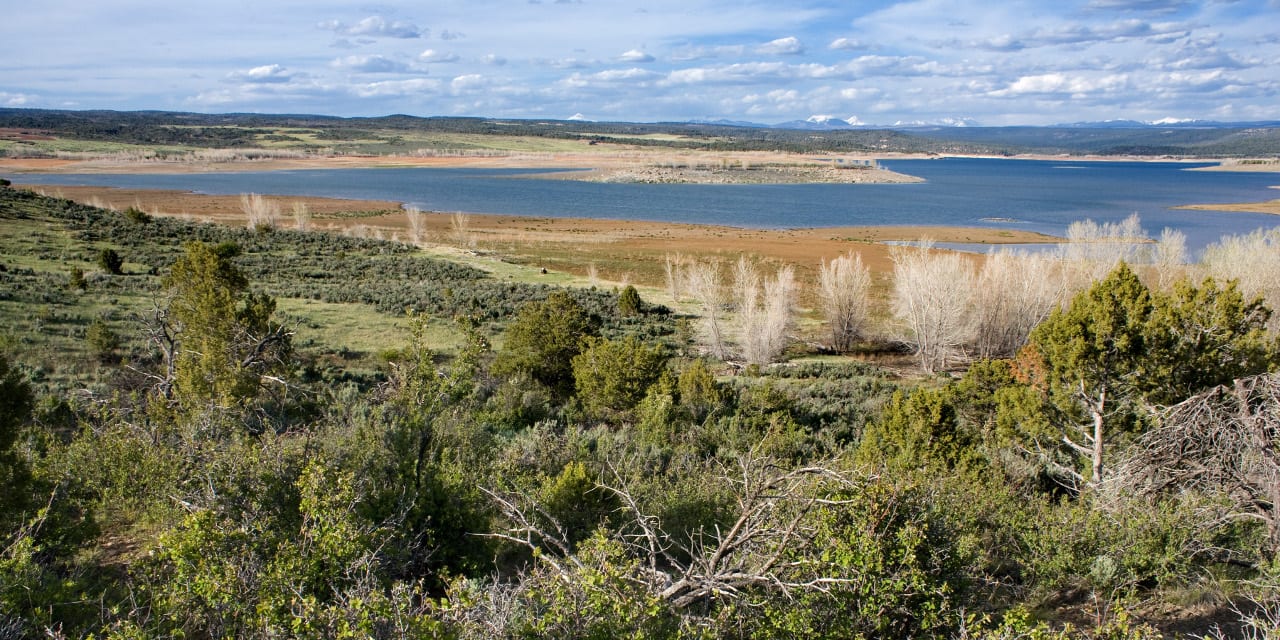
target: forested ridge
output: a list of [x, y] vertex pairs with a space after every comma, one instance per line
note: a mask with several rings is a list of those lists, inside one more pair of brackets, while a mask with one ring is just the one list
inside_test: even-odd
[[[1263, 247], [1243, 264], [1260, 274], [1274, 236], [1227, 239], [1206, 259], [1215, 279], [1160, 259], [1163, 240], [1138, 253], [1037, 260], [994, 255], [980, 272], [925, 249], [903, 248], [887, 298], [903, 325], [897, 340], [929, 374], [904, 375], [852, 358], [813, 359], [793, 343], [794, 276], [784, 267], [770, 277], [743, 259], [725, 284], [719, 266], [669, 261], [669, 286], [700, 311], [690, 318], [642, 300], [635, 290], [570, 289], [509, 282], [470, 267], [424, 256], [410, 244], [266, 227], [240, 229], [80, 205], [0, 185], [0, 550], [0, 637], [881, 638], [1036, 638], [1275, 637], [1280, 631], [1280, 360], [1268, 283], [1227, 279], [1233, 247]], [[887, 348], [871, 326], [863, 267], [853, 254], [822, 265], [823, 351], [865, 353]], [[285, 301], [308, 299], [396, 318], [402, 332], [377, 353], [356, 353], [280, 309]], [[986, 293], [961, 310], [924, 297], [912, 283], [959, 284], [953, 299]], [[1031, 292], [1010, 274], [1074, 283], [1059, 291]], [[461, 338], [444, 349], [432, 340], [443, 323]], [[1083, 226], [1076, 233], [1106, 239], [1113, 230]]]
[[[1080, 155], [1202, 157], [1274, 157], [1280, 148], [1276, 123], [1210, 123], [1157, 126], [1134, 123], [1099, 126], [1068, 125], [1035, 127], [905, 127], [813, 129], [688, 122], [641, 123], [398, 115], [344, 118], [331, 116], [291, 114], [210, 114], [152, 111], [84, 111], [0, 108], [0, 128], [73, 140], [194, 149], [287, 148], [310, 152], [363, 153], [410, 153], [427, 144], [405, 145], [419, 134], [450, 134], [498, 137], [519, 136], [541, 139], [713, 151], [753, 151], [1010, 155], [1036, 153]], [[17, 145], [6, 151], [16, 155], [31, 154], [33, 145], [19, 136]]]

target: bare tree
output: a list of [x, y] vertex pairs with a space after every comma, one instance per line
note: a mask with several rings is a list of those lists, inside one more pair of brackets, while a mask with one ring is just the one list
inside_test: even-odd
[[262, 228], [272, 229], [277, 227], [280, 216], [280, 208], [278, 203], [267, 199], [257, 193], [241, 194], [241, 208], [247, 219], [247, 227], [252, 230]]
[[664, 259], [664, 268], [666, 288], [674, 303], [679, 303], [683, 296], [685, 286], [683, 268], [686, 262], [684, 257], [677, 252], [675, 255], [667, 254]]
[[[1207, 247], [1204, 253], [1203, 262], [1210, 274], [1221, 280], [1237, 279], [1241, 290], [1247, 296], [1262, 296], [1271, 309], [1280, 309], [1280, 226], [1269, 230], [1258, 230], [1246, 235], [1223, 237], [1220, 242]], [[1270, 319], [1269, 328], [1274, 334], [1280, 332], [1280, 312]]]
[[1174, 283], [1186, 275], [1187, 267], [1187, 256], [1186, 237], [1184, 233], [1166, 227], [1162, 232], [1160, 239], [1149, 250], [1149, 262], [1153, 272], [1151, 280], [1155, 289], [1163, 291], [1169, 290]]
[[295, 229], [299, 231], [306, 231], [310, 230], [311, 216], [307, 203], [303, 201], [295, 201], [292, 205], [292, 213], [295, 224]]
[[944, 369], [963, 355], [963, 346], [970, 342], [973, 333], [970, 309], [974, 278], [972, 267], [964, 257], [955, 252], [933, 252], [931, 240], [924, 239], [915, 247], [897, 246], [890, 251], [894, 265], [893, 313], [906, 329], [902, 340], [912, 346], [923, 370], [928, 374]]
[[1067, 229], [1067, 242], [1058, 246], [1060, 255], [1071, 268], [1071, 289], [1085, 289], [1093, 282], [1107, 276], [1121, 261], [1131, 264], [1142, 263], [1143, 248], [1150, 242], [1148, 234], [1142, 228], [1139, 216], [1135, 213], [1119, 223], [1097, 223], [1089, 219], [1073, 222]]
[[862, 262], [860, 254], [851, 252], [829, 262], [823, 261], [820, 265], [818, 275], [818, 286], [824, 315], [831, 331], [832, 349], [843, 352], [850, 350], [857, 339], [861, 336], [868, 317], [868, 294], [871, 280], [870, 271]]
[[688, 294], [697, 302], [699, 309], [699, 317], [697, 323], [698, 339], [711, 355], [722, 360], [728, 359], [725, 331], [725, 315], [726, 297], [719, 270], [714, 263], [692, 262], [686, 268]]
[[1189, 490], [1226, 494], [1233, 507], [1226, 518], [1262, 521], [1268, 529], [1268, 548], [1263, 551], [1266, 559], [1274, 559], [1280, 551], [1280, 374], [1271, 373], [1236, 380], [1231, 386], [1222, 385], [1201, 393], [1164, 410], [1158, 416], [1160, 426], [1144, 434], [1133, 449], [1134, 454], [1117, 475], [1117, 491], [1155, 493], [1169, 490], [1184, 491]]
[[421, 246], [425, 240], [425, 221], [423, 217], [423, 212], [415, 206], [407, 206], [404, 208], [409, 228], [409, 234], [410, 242], [416, 246]]
[[450, 229], [453, 242], [459, 247], [465, 249], [474, 248], [475, 242], [473, 235], [470, 230], [470, 215], [463, 212], [454, 212], [450, 218]]
[[1032, 329], [1047, 317], [1061, 302], [1065, 290], [1058, 261], [1048, 256], [1001, 250], [988, 255], [978, 275], [974, 296], [975, 348], [978, 355], [984, 358], [1011, 357], [1024, 345]]

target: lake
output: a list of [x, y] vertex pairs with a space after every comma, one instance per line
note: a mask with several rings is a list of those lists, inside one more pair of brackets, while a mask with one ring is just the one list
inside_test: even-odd
[[32, 174], [4, 176], [19, 182], [187, 190], [212, 194], [254, 193], [400, 201], [427, 210], [561, 217], [580, 217], [700, 223], [759, 228], [780, 228], [885, 225], [946, 225], [1031, 230], [1060, 236], [1074, 220], [1119, 221], [1136, 211], [1153, 237], [1167, 226], [1186, 233], [1190, 250], [1197, 251], [1222, 236], [1280, 225], [1280, 217], [1263, 214], [1175, 210], [1176, 205], [1264, 201], [1279, 197], [1280, 174], [1187, 171], [1202, 164], [1151, 162], [1100, 162], [951, 158], [943, 159], [881, 161], [883, 167], [926, 179], [925, 183], [874, 185], [851, 184], [755, 185], [608, 184], [534, 178], [529, 175], [546, 171], [414, 168], [343, 169], [193, 174]]

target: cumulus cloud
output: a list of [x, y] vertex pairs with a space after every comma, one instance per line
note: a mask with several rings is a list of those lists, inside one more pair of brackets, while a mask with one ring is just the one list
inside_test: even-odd
[[441, 84], [439, 80], [418, 78], [416, 79], [380, 81], [358, 85], [352, 88], [352, 93], [361, 98], [390, 98], [439, 93]]
[[412, 23], [404, 21], [389, 21], [380, 15], [374, 15], [363, 19], [353, 24], [348, 24], [335, 20], [331, 20], [319, 23], [320, 28], [333, 31], [341, 35], [380, 38], [395, 38], [404, 39], [426, 37], [427, 29], [421, 29]]
[[426, 49], [418, 56], [418, 60], [425, 63], [449, 63], [458, 61], [460, 57], [455, 54], [447, 52], [430, 49]]
[[1093, 78], [1056, 72], [1020, 77], [1004, 89], [991, 92], [991, 95], [999, 97], [1015, 97], [1025, 95], [1045, 94], [1080, 95], [1123, 88], [1127, 81], [1127, 77], [1122, 75], [1111, 75]]
[[284, 67], [278, 64], [272, 64], [255, 67], [243, 72], [233, 72], [228, 75], [228, 79], [234, 81], [259, 84], [264, 83], [287, 83], [295, 77]]
[[804, 53], [804, 46], [798, 38], [789, 36], [773, 40], [756, 48], [757, 53], [769, 55], [796, 55]]
[[331, 62], [331, 67], [344, 71], [362, 73], [391, 73], [408, 71], [408, 67], [404, 64], [387, 58], [381, 55], [353, 55], [337, 59]]
[[491, 84], [484, 76], [477, 74], [466, 74], [455, 77], [451, 82], [449, 87], [454, 94], [461, 94], [479, 92], [487, 87]]
[[505, 65], [507, 62], [506, 58], [496, 54], [491, 53], [483, 56], [480, 61], [485, 64], [499, 66]]
[[21, 107], [30, 103], [34, 100], [34, 96], [22, 93], [12, 93], [0, 91], [0, 104], [9, 107]]
[[654, 57], [640, 50], [632, 49], [621, 54], [618, 58], [621, 62], [638, 63], [647, 63], [655, 61]]
[[1159, 13], [1172, 13], [1183, 9], [1190, 4], [1192, 0], [1092, 0], [1086, 5], [1088, 9], [1099, 10]]
[[869, 45], [860, 40], [851, 38], [841, 37], [831, 42], [828, 46], [829, 49], [836, 50], [861, 50], [870, 48]]

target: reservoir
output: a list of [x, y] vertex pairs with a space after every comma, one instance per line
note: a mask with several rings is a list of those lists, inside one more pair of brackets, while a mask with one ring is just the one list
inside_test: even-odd
[[4, 176], [17, 182], [186, 190], [211, 194], [250, 193], [392, 200], [432, 211], [684, 222], [755, 228], [785, 228], [884, 225], [935, 225], [1017, 229], [1062, 235], [1071, 222], [1088, 218], [1101, 222], [1117, 222], [1136, 212], [1153, 237], [1167, 227], [1183, 231], [1193, 252], [1225, 235], [1280, 226], [1280, 217], [1263, 214], [1172, 209], [1185, 204], [1256, 202], [1280, 198], [1280, 174], [1194, 171], [1188, 169], [1210, 165], [1166, 162], [1088, 162], [1082, 161], [949, 158], [881, 161], [884, 168], [924, 178], [926, 182], [906, 184], [709, 185], [693, 184], [613, 184], [537, 178], [545, 170], [402, 168], [338, 169], [220, 173], [154, 174], [32, 174]]

